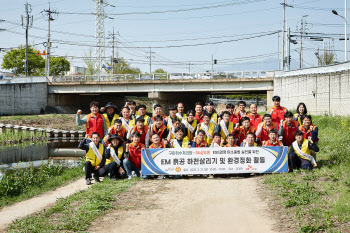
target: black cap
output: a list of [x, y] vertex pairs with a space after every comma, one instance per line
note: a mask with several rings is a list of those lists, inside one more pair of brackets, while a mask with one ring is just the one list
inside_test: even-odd
[[112, 107], [118, 112], [119, 111], [118, 107], [111, 102], [108, 102], [105, 106], [106, 110], [108, 107]]
[[123, 140], [122, 137], [118, 136], [120, 135], [114, 134], [108, 139], [109, 144], [110, 142], [111, 144], [112, 139], [118, 139], [120, 141], [119, 144], [123, 144]]

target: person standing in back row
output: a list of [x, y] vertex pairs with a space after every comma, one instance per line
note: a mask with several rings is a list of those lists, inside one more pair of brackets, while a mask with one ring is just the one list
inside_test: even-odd
[[279, 96], [273, 96], [272, 100], [274, 105], [274, 106], [268, 109], [267, 114], [270, 114], [272, 119], [272, 122], [276, 123], [278, 126], [278, 130], [281, 120], [285, 121], [284, 115], [287, 111], [288, 110], [284, 107], [280, 106], [280, 102], [281, 100]]
[[82, 119], [80, 119], [80, 116], [82, 112], [83, 111], [79, 109], [77, 112], [76, 119], [76, 124], [79, 125], [85, 124], [86, 128], [86, 133], [90, 139], [93, 132], [98, 132], [100, 138], [103, 138], [107, 131], [106, 124], [104, 117], [99, 113], [99, 103], [95, 101], [90, 102], [90, 107], [91, 113], [87, 115]]

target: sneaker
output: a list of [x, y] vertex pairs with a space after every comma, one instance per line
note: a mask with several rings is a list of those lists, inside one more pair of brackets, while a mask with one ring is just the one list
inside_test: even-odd
[[131, 176], [128, 176], [128, 180], [131, 180], [133, 177], [133, 175], [129, 175]]
[[98, 176], [94, 174], [93, 177], [95, 181], [96, 182], [100, 182], [100, 181]]
[[86, 181], [86, 185], [90, 185], [91, 183], [91, 178], [87, 178]]

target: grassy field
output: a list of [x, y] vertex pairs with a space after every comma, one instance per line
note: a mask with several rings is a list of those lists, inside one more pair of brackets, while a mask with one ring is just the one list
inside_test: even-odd
[[106, 179], [98, 184], [90, 187], [89, 189], [75, 193], [75, 194], [63, 199], [59, 199], [54, 206], [42, 212], [25, 218], [21, 220], [18, 220], [10, 226], [8, 232], [30, 232], [34, 233], [39, 232], [55, 232], [62, 231], [67, 232], [86, 231], [91, 222], [95, 220], [98, 216], [105, 214], [108, 211], [119, 208], [117, 205], [116, 196], [125, 191], [136, 182], [141, 179], [139, 179], [111, 181], [110, 179]]
[[349, 129], [350, 125], [350, 117], [338, 117], [318, 116], [313, 118], [313, 123], [319, 127], [319, 144], [320, 151], [317, 155], [317, 159], [318, 167], [312, 171], [306, 171], [300, 170], [293, 173], [269, 175], [265, 178], [266, 187], [276, 199], [277, 204], [287, 215], [294, 232], [350, 232], [350, 133]]

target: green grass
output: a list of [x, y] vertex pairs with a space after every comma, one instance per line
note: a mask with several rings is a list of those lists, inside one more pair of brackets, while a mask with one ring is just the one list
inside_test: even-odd
[[69, 168], [64, 168], [59, 165], [53, 165], [47, 164], [41, 166], [37, 168], [32, 167], [25, 169], [7, 170], [6, 172], [2, 171], [5, 175], [0, 181], [0, 208], [18, 202], [25, 200], [43, 193], [52, 190], [78, 178], [82, 177], [84, 173], [82, 169], [82, 166], [78, 166]]
[[55, 205], [43, 212], [29, 216], [23, 219], [15, 221], [9, 228], [8, 232], [30, 232], [34, 233], [39, 232], [53, 232], [62, 231], [66, 232], [79, 231], [79, 232], [87, 230], [91, 222], [95, 221], [97, 217], [102, 215], [111, 210], [120, 208], [116, 202], [116, 196], [125, 191], [135, 183], [135, 182], [140, 179], [112, 181], [106, 178], [104, 181], [92, 186], [86, 190], [78, 192], [66, 198], [58, 200]]
[[350, 117], [344, 117], [314, 116], [313, 123], [319, 127], [319, 145], [320, 151], [317, 155], [318, 168], [311, 171], [307, 171], [301, 170], [286, 174], [276, 174], [266, 176], [265, 182], [276, 196], [280, 204], [284, 207], [293, 223], [292, 225], [296, 226], [295, 231], [302, 232], [349, 232], [350, 226], [350, 144], [350, 133], [349, 129], [350, 123]]
[[6, 130], [6, 131], [0, 134], [0, 144], [18, 143], [26, 141], [44, 141], [48, 139], [46, 133], [42, 132], [36, 132], [32, 134], [31, 132], [26, 130], [24, 131], [16, 132], [13, 130]]

